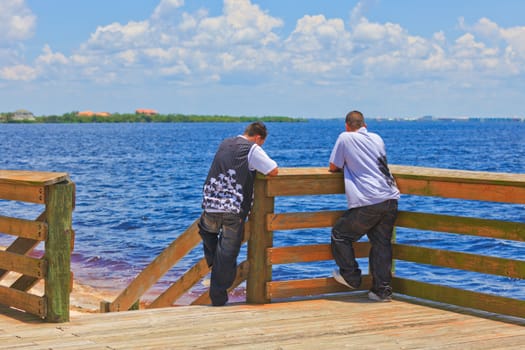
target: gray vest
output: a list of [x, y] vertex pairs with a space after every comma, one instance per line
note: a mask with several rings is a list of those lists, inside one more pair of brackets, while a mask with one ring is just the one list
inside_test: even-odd
[[238, 214], [243, 218], [247, 216], [251, 208], [253, 193], [253, 186], [255, 175], [255, 171], [250, 171], [248, 164], [248, 155], [250, 150], [254, 143], [239, 136], [234, 138], [229, 138], [223, 141], [220, 145], [211, 166], [205, 183], [203, 189], [203, 197], [202, 208], [209, 211], [233, 213]]

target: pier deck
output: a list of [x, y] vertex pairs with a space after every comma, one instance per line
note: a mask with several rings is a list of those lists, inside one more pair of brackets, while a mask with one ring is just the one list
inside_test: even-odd
[[318, 299], [257, 305], [233, 304], [218, 308], [207, 306], [188, 306], [97, 314], [76, 314], [71, 316], [71, 322], [58, 324], [46, 323], [28, 314], [5, 308], [0, 308], [0, 349], [190, 349], [360, 349], [522, 349], [525, 342], [525, 319], [494, 319], [455, 310], [446, 310], [408, 302], [398, 295], [392, 303], [380, 303], [368, 301], [363, 291]]

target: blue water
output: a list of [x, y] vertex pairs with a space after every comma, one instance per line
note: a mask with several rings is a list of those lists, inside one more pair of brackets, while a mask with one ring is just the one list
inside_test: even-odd
[[[231, 123], [206, 123], [184, 124], [0, 124], [1, 155], [0, 169], [10, 169], [67, 172], [76, 184], [76, 207], [73, 218], [73, 227], [76, 233], [72, 269], [78, 281], [99, 288], [123, 289], [133, 278], [200, 215], [201, 188], [217, 146], [223, 138], [242, 133], [245, 124]], [[500, 172], [525, 173], [525, 123], [508, 121], [464, 122], [410, 122], [369, 120], [369, 129], [382, 135], [386, 144], [390, 164]], [[268, 123], [269, 136], [263, 148], [283, 167], [326, 167], [332, 146], [344, 126], [342, 120], [326, 121], [312, 120], [306, 123]], [[401, 262], [396, 262], [396, 275], [461, 288], [525, 299], [525, 281]], [[525, 243], [397, 228], [397, 241], [403, 243], [525, 260]], [[525, 206], [411, 196], [403, 195], [400, 201], [400, 209], [525, 222]], [[276, 198], [276, 212], [330, 210], [344, 210], [346, 203], [343, 195]], [[278, 280], [329, 276], [335, 265], [332, 261], [274, 266], [273, 277]], [[274, 232], [275, 246], [328, 243], [330, 234], [327, 228]], [[43, 209], [37, 205], [0, 201], [0, 214], [34, 219]], [[164, 277], [153, 290], [160, 290], [173, 281], [202, 256], [200, 246]], [[0, 245], [9, 245], [12, 237], [0, 235]], [[367, 259], [359, 259], [363, 270], [367, 269]], [[239, 261], [245, 257], [247, 248], [243, 248]]]

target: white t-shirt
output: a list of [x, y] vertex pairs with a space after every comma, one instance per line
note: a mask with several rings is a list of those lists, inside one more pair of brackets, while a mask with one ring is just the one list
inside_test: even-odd
[[343, 168], [345, 183], [345, 191], [349, 208], [353, 208], [380, 203], [386, 200], [399, 198], [400, 193], [396, 185], [395, 181], [388, 168], [384, 143], [380, 136], [374, 133], [369, 132], [363, 127], [354, 132], [344, 132], [340, 134], [335, 144], [330, 157], [330, 162], [339, 168]]
[[248, 154], [248, 165], [250, 171], [256, 170], [262, 174], [266, 175], [270, 172], [277, 167], [277, 163], [267, 155], [265, 151], [261, 147], [256, 144], [254, 144], [251, 148]]

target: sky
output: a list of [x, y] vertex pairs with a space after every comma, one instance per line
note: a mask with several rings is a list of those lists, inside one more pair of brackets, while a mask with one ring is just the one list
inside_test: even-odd
[[417, 117], [427, 115], [442, 117], [476, 116], [487, 117], [525, 116], [525, 0], [400, 0], [396, 1], [378, 0], [348, 1], [338, 0], [139, 0], [98, 0], [82, 1], [60, 0], [0, 0], [0, 113], [26, 109], [37, 115], [48, 115], [87, 110], [115, 113], [132, 113], [139, 108], [154, 109], [163, 114], [171, 113], [244, 116], [285, 116], [305, 118], [342, 118], [350, 110], [358, 109], [369, 117]]

